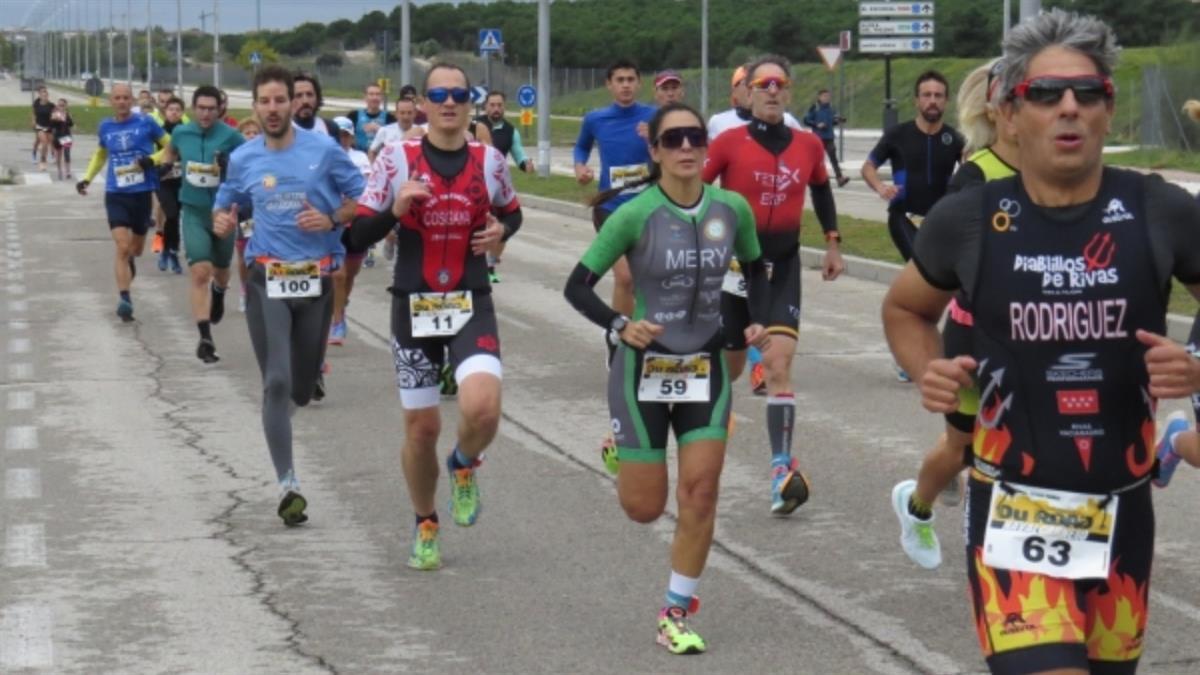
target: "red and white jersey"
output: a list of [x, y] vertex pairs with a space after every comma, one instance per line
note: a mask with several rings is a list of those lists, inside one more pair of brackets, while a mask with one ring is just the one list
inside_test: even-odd
[[472, 233], [486, 226], [489, 214], [506, 215], [520, 208], [505, 158], [493, 147], [477, 142], [467, 142], [467, 161], [458, 173], [448, 177], [437, 171], [424, 151], [422, 138], [385, 145], [375, 159], [365, 191], [359, 201], [359, 211], [368, 215], [391, 210], [396, 196], [406, 181], [413, 180], [425, 183], [432, 194], [431, 198], [413, 204], [399, 221], [395, 289], [403, 291], [434, 290], [488, 289], [486, 258], [472, 253], [470, 243]]

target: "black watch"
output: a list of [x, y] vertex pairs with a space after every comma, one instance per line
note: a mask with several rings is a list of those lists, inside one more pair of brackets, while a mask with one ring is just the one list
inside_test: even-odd
[[614, 347], [618, 346], [621, 342], [620, 333], [630, 322], [629, 318], [619, 314], [610, 321], [609, 330], [607, 336], [610, 345]]

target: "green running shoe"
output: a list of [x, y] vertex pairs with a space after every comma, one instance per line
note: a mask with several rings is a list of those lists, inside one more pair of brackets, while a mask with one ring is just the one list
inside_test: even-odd
[[410, 568], [426, 571], [439, 569], [441, 565], [438, 537], [439, 527], [438, 523], [431, 520], [424, 520], [415, 528], [414, 539], [408, 564]]
[[443, 365], [439, 376], [440, 394], [447, 397], [452, 397], [456, 396], [458, 390], [458, 386], [454, 376], [454, 372], [451, 368], [449, 362]]
[[450, 508], [453, 520], [459, 526], [472, 526], [478, 518], [481, 511], [481, 505], [478, 486], [475, 474], [475, 468], [480, 464], [477, 460], [471, 467], [463, 468], [456, 468], [451, 465], [450, 457], [447, 463], [451, 486]]
[[611, 475], [616, 476], [619, 470], [619, 459], [614, 437], [610, 432], [605, 438], [602, 444], [600, 452], [603, 464], [606, 469]]
[[658, 622], [657, 644], [664, 646], [670, 652], [677, 655], [702, 653], [706, 651], [706, 644], [703, 638], [689, 628], [687, 621], [688, 611], [680, 607], [672, 606], [663, 608], [659, 613]]

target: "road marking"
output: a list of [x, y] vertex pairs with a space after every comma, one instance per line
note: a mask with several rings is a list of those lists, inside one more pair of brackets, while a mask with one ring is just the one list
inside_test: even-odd
[[6, 471], [5, 480], [5, 498], [10, 500], [29, 499], [39, 499], [42, 494], [42, 490], [39, 470], [32, 468], [11, 468]]
[[8, 605], [0, 611], [0, 670], [5, 671], [36, 668], [47, 668], [53, 665], [52, 618], [49, 608], [42, 605], [27, 603]]
[[8, 380], [31, 380], [33, 377], [33, 366], [29, 363], [14, 363], [9, 365], [8, 372]]
[[1153, 602], [1170, 608], [1196, 622], [1200, 622], [1200, 607], [1197, 607], [1178, 598], [1159, 591], [1152, 590], [1151, 595]]
[[9, 313], [23, 313], [27, 311], [28, 305], [28, 300], [10, 300], [8, 303]]
[[11, 524], [6, 531], [5, 558], [5, 566], [10, 568], [25, 567], [35, 567], [42, 568], [46, 567], [46, 558], [44, 525], [40, 523]]
[[31, 349], [31, 342], [29, 338], [11, 338], [8, 343], [8, 353], [13, 354], [23, 354], [28, 353]]
[[9, 390], [7, 398], [7, 409], [11, 411], [22, 410], [30, 410], [34, 407], [36, 398], [34, 391], [16, 390]]
[[15, 271], [10, 271], [6, 273], [6, 280], [10, 282], [24, 282], [24, 277], [23, 272]]
[[14, 320], [8, 322], [8, 328], [12, 331], [24, 331], [29, 329], [29, 323], [25, 321]]
[[5, 448], [10, 451], [29, 450], [33, 450], [38, 448], [38, 441], [37, 426], [10, 426], [6, 431]]
[[9, 284], [7, 288], [9, 295], [23, 295], [26, 291], [26, 287], [21, 284]]

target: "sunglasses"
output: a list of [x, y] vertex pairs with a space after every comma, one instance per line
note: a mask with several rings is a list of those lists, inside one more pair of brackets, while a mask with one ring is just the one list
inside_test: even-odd
[[678, 149], [682, 147], [685, 139], [692, 148], [703, 148], [707, 146], [707, 135], [702, 128], [695, 126], [689, 127], [677, 127], [665, 130], [659, 135], [654, 144], [665, 149]]
[[757, 90], [767, 90], [774, 86], [778, 90], [787, 89], [790, 85], [790, 80], [786, 77], [777, 77], [773, 76], [769, 77], [756, 78], [749, 83], [750, 88]]
[[425, 97], [431, 102], [435, 104], [442, 104], [449, 98], [453, 100], [455, 104], [463, 104], [468, 102], [470, 98], [470, 90], [460, 87], [449, 88], [443, 87], [437, 87], [426, 90]]
[[1029, 102], [1042, 105], [1053, 105], [1060, 102], [1068, 89], [1072, 91], [1076, 101], [1081, 105], [1094, 105], [1113, 98], [1115, 93], [1111, 78], [1096, 76], [1059, 77], [1050, 76], [1030, 79], [1021, 82], [1013, 89], [1012, 98], [1021, 98]]

